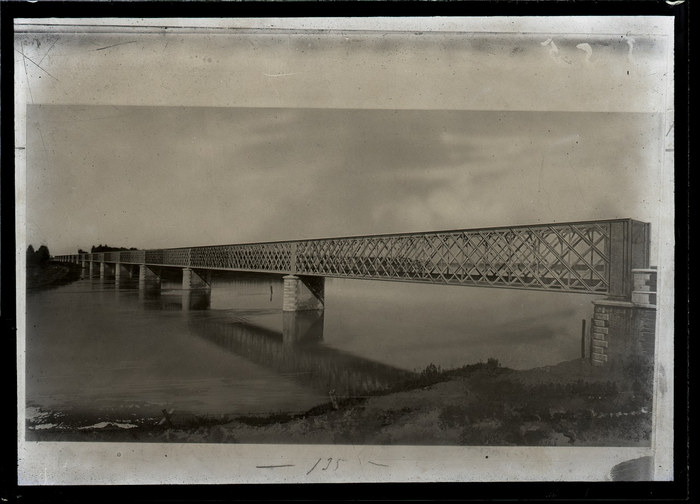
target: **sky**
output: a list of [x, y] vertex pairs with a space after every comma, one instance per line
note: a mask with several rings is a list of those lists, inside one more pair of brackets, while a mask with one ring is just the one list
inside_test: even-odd
[[288, 33], [166, 34], [62, 32], [20, 35], [16, 38], [15, 59], [19, 101], [27, 103], [16, 130], [18, 145], [26, 145], [26, 165], [17, 174], [26, 197], [26, 244], [47, 245], [53, 254], [68, 254], [100, 244], [141, 248], [161, 248], [631, 217], [652, 223], [652, 238], [669, 210], [664, 148], [668, 44], [663, 36], [596, 34], [586, 27], [581, 33]]
[[661, 163], [661, 118], [658, 114], [470, 111], [87, 106], [37, 105], [28, 108], [27, 197], [28, 243], [48, 245], [52, 253], [71, 253], [99, 244], [143, 248], [157, 248], [540, 223], [615, 218], [656, 219], [659, 194], [654, 180]]

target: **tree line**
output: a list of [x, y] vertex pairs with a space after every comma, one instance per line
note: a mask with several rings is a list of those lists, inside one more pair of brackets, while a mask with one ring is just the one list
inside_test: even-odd
[[[28, 266], [43, 266], [51, 259], [51, 255], [49, 249], [46, 245], [41, 245], [36, 251], [33, 246], [30, 244], [27, 249], [26, 254], [26, 262]], [[137, 248], [113, 247], [106, 245], [99, 244], [98, 246], [91, 246], [91, 253], [121, 251], [134, 250], [138, 250]], [[89, 253], [79, 247], [78, 254], [82, 254]]]
[[[128, 248], [122, 247], [114, 247], [106, 245], [99, 244], [98, 246], [92, 246], [90, 252], [90, 253], [109, 252], [120, 251], [135, 250], [139, 250], [135, 247]], [[79, 248], [78, 254], [82, 254], [89, 253]]]
[[36, 251], [31, 244], [28, 247], [26, 254], [26, 261], [28, 266], [42, 266], [46, 264], [51, 258], [49, 248], [45, 245], [41, 245]]

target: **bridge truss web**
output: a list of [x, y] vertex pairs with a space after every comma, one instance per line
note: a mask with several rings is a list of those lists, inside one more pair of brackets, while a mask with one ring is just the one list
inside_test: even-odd
[[609, 252], [605, 249], [611, 235], [608, 228], [599, 225], [585, 226], [570, 226], [563, 227], [521, 228], [463, 231], [403, 236], [387, 236], [301, 242], [297, 248], [297, 269], [299, 273], [362, 278], [410, 280], [420, 282], [549, 290], [576, 290], [605, 293], [608, 289]]
[[600, 294], [628, 295], [631, 268], [649, 268], [649, 224], [629, 219], [611, 220], [400, 234], [351, 237], [280, 242], [138, 251], [113, 252], [75, 256], [62, 256], [63, 260], [84, 260], [196, 268], [400, 281], [427, 283]]

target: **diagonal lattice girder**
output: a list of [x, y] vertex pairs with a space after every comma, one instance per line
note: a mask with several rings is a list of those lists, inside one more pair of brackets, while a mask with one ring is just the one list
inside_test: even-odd
[[448, 231], [361, 236], [354, 237], [153, 250], [138, 250], [58, 256], [54, 259], [75, 262], [81, 261], [116, 262], [165, 266], [254, 271], [273, 273], [390, 280], [443, 284], [627, 295], [631, 268], [646, 268], [649, 262], [649, 224], [629, 219], [615, 219], [598, 221], [471, 229]]

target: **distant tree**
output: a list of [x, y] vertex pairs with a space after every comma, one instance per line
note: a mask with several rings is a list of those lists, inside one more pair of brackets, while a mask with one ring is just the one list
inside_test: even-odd
[[50, 253], [48, 247], [45, 245], [41, 245], [38, 250], [35, 251], [32, 245], [29, 245], [27, 249], [26, 256], [27, 266], [44, 266], [50, 259]]
[[27, 249], [26, 256], [26, 261], [27, 265], [32, 265], [36, 264], [35, 250], [34, 249], [32, 245], [30, 244]]
[[48, 247], [45, 245], [41, 245], [35, 254], [36, 262], [42, 265], [46, 264], [50, 259], [50, 253]]
[[78, 249], [78, 254], [85, 254], [88, 253], [81, 248]]

